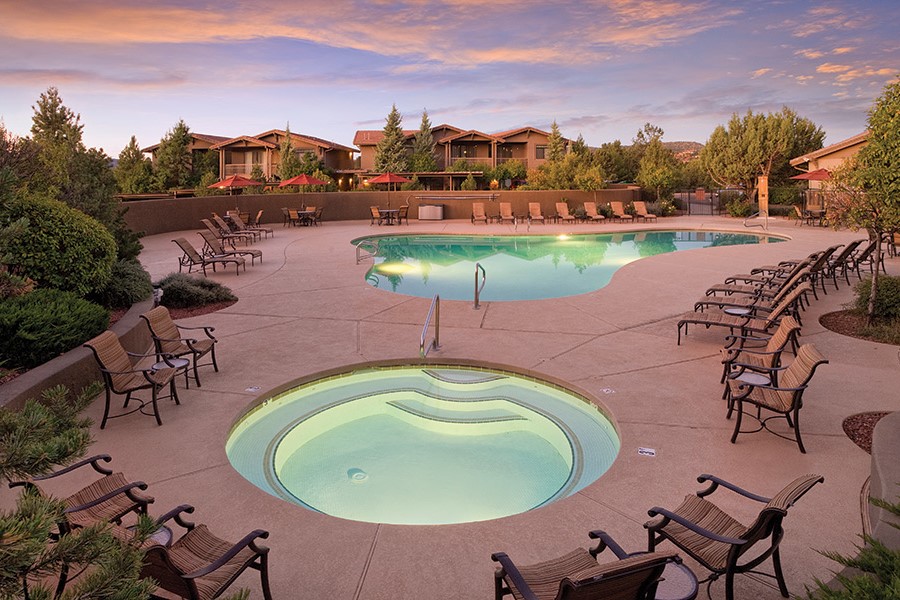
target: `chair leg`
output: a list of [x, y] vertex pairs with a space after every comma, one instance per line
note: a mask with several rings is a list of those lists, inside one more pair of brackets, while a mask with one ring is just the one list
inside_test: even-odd
[[725, 594], [726, 600], [734, 600], [733, 588], [734, 578], [734, 573], [731, 569], [726, 572], [726, 587]]
[[161, 426], [162, 422], [159, 414], [158, 405], [158, 387], [153, 385], [152, 392], [152, 402], [154, 414], [157, 424]]
[[104, 414], [101, 423], [101, 429], [104, 429], [106, 424], [109, 417], [110, 405], [111, 399], [111, 395], [109, 387], [107, 385], [106, 389], [105, 402]]
[[217, 365], [215, 344], [213, 344], [211, 351], [211, 357], [215, 372], [219, 372], [218, 366]]
[[193, 357], [193, 369], [195, 380], [197, 384], [197, 388], [202, 387], [200, 381], [198, 371], [197, 360], [197, 356], [196, 353]]
[[260, 563], [259, 567], [263, 594], [265, 600], [272, 600], [269, 583], [268, 575], [267, 556], [265, 553], [260, 556]]
[[784, 578], [780, 561], [780, 554], [777, 546], [772, 555], [775, 577], [779, 587], [780, 592], [783, 597], [788, 598], [789, 594]]
[[734, 430], [731, 439], [731, 443], [735, 443], [739, 433], [742, 420], [743, 410], [742, 398], [739, 396], [737, 400], [737, 407], [734, 406], [734, 399], [731, 399], [729, 405], [727, 418], [731, 418], [732, 413], [736, 410], [737, 414]]
[[174, 375], [170, 383], [170, 392], [173, 399], [176, 405], [180, 405], [180, 401], [178, 397], [176, 388], [175, 383], [175, 378]]
[[800, 451], [804, 454], [806, 453], [802, 440], [800, 432], [799, 421], [799, 407], [794, 409], [794, 413], [793, 424], [795, 433], [795, 437], [799, 447]]

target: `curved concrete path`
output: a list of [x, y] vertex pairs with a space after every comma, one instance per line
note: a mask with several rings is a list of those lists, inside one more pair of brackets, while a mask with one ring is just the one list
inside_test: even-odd
[[[786, 519], [782, 557], [790, 591], [797, 595], [816, 578], [829, 579], [835, 565], [814, 550], [852, 552], [861, 530], [859, 493], [869, 473], [869, 457], [842, 434], [843, 418], [861, 411], [900, 409], [898, 348], [847, 338], [822, 329], [818, 315], [837, 309], [851, 298], [848, 286], [827, 295], [804, 314], [803, 341], [814, 342], [831, 361], [819, 371], [805, 397], [802, 428], [808, 455], [800, 454], [795, 444], [761, 431], [729, 443], [731, 429], [720, 394], [718, 353], [724, 330], [695, 328], [677, 347], [675, 317], [690, 308], [707, 287], [730, 274], [860, 237], [860, 233], [796, 226], [790, 221], [772, 221], [770, 230], [793, 238], [785, 243], [700, 249], [650, 257], [624, 266], [604, 290], [557, 300], [488, 303], [476, 312], [470, 302], [443, 302], [440, 352], [433, 356], [502, 363], [569, 381], [600, 398], [614, 414], [621, 432], [622, 451], [609, 473], [574, 496], [529, 513], [487, 522], [445, 526], [390, 526], [346, 521], [308, 511], [260, 492], [230, 468], [223, 445], [233, 418], [258, 395], [248, 388], [270, 389], [299, 377], [353, 363], [391, 359], [417, 359], [420, 331], [430, 302], [374, 289], [363, 281], [371, 261], [356, 265], [351, 239], [372, 233], [514, 233], [511, 225], [416, 221], [392, 231], [362, 222], [327, 222], [318, 228], [276, 228], [275, 237], [257, 243], [265, 261], [237, 276], [231, 271], [212, 276], [233, 289], [241, 301], [224, 310], [184, 322], [216, 326], [221, 372], [202, 371], [202, 389], [181, 390], [182, 406], [162, 405], [163, 427], [137, 415], [110, 422], [106, 430], [95, 429], [95, 451], [111, 453], [115, 467], [150, 484], [156, 514], [185, 501], [198, 507], [194, 517], [220, 535], [235, 540], [254, 527], [270, 530], [272, 591], [275, 599], [339, 599], [490, 598], [493, 592], [491, 552], [503, 550], [521, 564], [543, 560], [588, 543], [588, 530], [606, 528], [626, 549], [644, 549], [646, 510], [653, 505], [675, 507], [683, 495], [697, 491], [696, 475], [712, 472], [760, 494], [773, 493], [799, 473], [820, 472], [827, 479], [799, 502]], [[179, 251], [170, 240], [182, 234], [197, 245], [201, 239], [192, 231], [145, 237], [141, 260], [156, 279], [174, 270]], [[718, 217], [663, 218], [655, 228], [704, 228], [742, 230], [741, 221]], [[736, 582], [738, 598], [778, 597], [770, 581], [742, 575]], [[610, 231], [640, 228], [608, 224], [534, 226], [531, 233]], [[748, 522], [753, 516], [726, 491], [718, 494], [723, 507]], [[238, 581], [262, 597], [252, 571]], [[655, 448], [656, 457], [639, 456], [638, 447]], [[713, 598], [723, 597], [724, 583], [713, 584]], [[96, 401], [89, 413], [98, 421], [103, 407]], [[900, 273], [900, 259], [892, 259], [888, 270]]]

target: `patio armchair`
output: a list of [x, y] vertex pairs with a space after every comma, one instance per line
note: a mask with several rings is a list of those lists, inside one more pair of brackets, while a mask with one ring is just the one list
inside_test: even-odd
[[534, 202], [529, 202], [528, 204], [529, 214], [528, 218], [529, 222], [538, 221], [545, 224], [545, 218], [542, 213], [540, 203]]
[[766, 333], [772, 328], [777, 326], [782, 316], [787, 315], [799, 317], [799, 304], [803, 295], [810, 291], [812, 285], [808, 282], [803, 282], [794, 288], [776, 305], [769, 310], [752, 311], [742, 315], [732, 315], [725, 312], [691, 312], [683, 314], [678, 321], [678, 344], [680, 344], [682, 328], [686, 336], [688, 329], [688, 324], [692, 323], [702, 325], [708, 328], [712, 326], [728, 327], [733, 335], [738, 330], [742, 336], [751, 333]]
[[479, 221], [483, 222], [484, 224], [488, 224], [488, 218], [485, 212], [485, 207], [483, 202], [473, 202], [472, 205], [471, 223], [474, 224]]
[[499, 211], [498, 220], [501, 224], [506, 221], [508, 221], [512, 223], [516, 223], [516, 218], [512, 210], [511, 203], [507, 202], [499, 202]]
[[596, 202], [584, 202], [584, 208], [586, 216], [589, 219], [593, 222], [601, 222], [606, 220], [605, 214], [598, 213]]
[[781, 363], [781, 353], [790, 345], [795, 354], [798, 346], [797, 339], [800, 333], [801, 325], [792, 316], [785, 316], [779, 323], [778, 327], [769, 338], [755, 336], [739, 335], [730, 335], [726, 337], [726, 345], [720, 350], [723, 367], [720, 383], [725, 384], [723, 399], [728, 399], [730, 387], [727, 382], [731, 379], [744, 381], [745, 373], [759, 373], [768, 379], [772, 385], [777, 385], [777, 368]]
[[[492, 553], [491, 558], [501, 566], [494, 573], [495, 591], [495, 600], [501, 600], [504, 596], [511, 595], [517, 600], [559, 600], [602, 599], [641, 600], [654, 598], [659, 584], [668, 565], [681, 562], [676, 553], [645, 553], [627, 554], [603, 531], [592, 531], [589, 536], [594, 539], [601, 538], [599, 545], [590, 551], [580, 548], [558, 558], [527, 566], [518, 566], [504, 552]], [[618, 560], [600, 564], [595, 557], [607, 547], [615, 552]]]
[[370, 206], [371, 219], [370, 224], [371, 225], [376, 223], [381, 226], [386, 219], [387, 218], [382, 215], [378, 206]]
[[403, 204], [398, 208], [397, 219], [397, 224], [402, 226], [403, 221], [406, 220], [406, 224], [409, 225], [408, 219], [408, 215], [410, 207], [409, 204]]
[[649, 212], [648, 212], [646, 204], [644, 201], [633, 201], [633, 205], [636, 215], [639, 220], [648, 221], [653, 221], [655, 222], [658, 218], [658, 216]]
[[245, 224], [238, 213], [231, 213], [231, 219], [235, 226], [236, 226], [237, 232], [248, 232], [256, 235], [256, 239], [260, 239], [261, 235], [267, 239], [269, 235], [274, 235], [274, 230], [270, 228], [258, 226], [252, 226]]
[[[710, 583], [725, 575], [725, 600], [734, 600], [734, 576], [743, 573], [752, 573], [775, 578], [782, 597], [789, 597], [781, 566], [779, 546], [784, 536], [782, 524], [789, 508], [815, 485], [824, 481], [822, 476], [815, 474], [804, 475], [797, 478], [771, 498], [752, 493], [716, 476], [705, 474], [698, 476], [698, 483], [709, 482], [709, 486], [693, 495], [687, 495], [681, 505], [671, 511], [657, 506], [647, 512], [654, 519], [644, 524], [648, 532], [648, 550], [653, 552], [658, 544], [667, 540], [686, 553], [711, 573], [703, 582]], [[744, 499], [763, 504], [756, 518], [749, 526], [745, 526], [708, 499], [720, 487], [733, 491]], [[771, 557], [774, 574], [764, 573], [754, 569]]]
[[568, 206], [566, 202], [559, 202], [555, 203], [556, 213], [556, 219], [564, 222], [568, 222], [575, 223], [576, 221], [575, 216], [570, 214], [569, 211]]
[[171, 397], [176, 405], [180, 403], [174, 381], [178, 373], [186, 373], [187, 365], [167, 355], [129, 353], [123, 348], [115, 332], [108, 330], [83, 344], [91, 350], [96, 360], [105, 385], [105, 406], [100, 428], [104, 429], [109, 419], [121, 417], [142, 410], [147, 402], [138, 399], [139, 407], [116, 415], [110, 415], [111, 394], [125, 395], [123, 408], [128, 408], [133, 393], [142, 390], [150, 390], [152, 411], [158, 425], [162, 424], [158, 409], [159, 391], [169, 385], [169, 393], [167, 397]]
[[[794, 361], [784, 369], [774, 367], [769, 370], [773, 374], [766, 384], [749, 382], [738, 379], [728, 379], [728, 419], [736, 410], [737, 416], [731, 442], [734, 443], [740, 433], [752, 433], [765, 429], [780, 437], [789, 438], [770, 429], [767, 423], [770, 419], [783, 418], [794, 432], [794, 438], [801, 452], [806, 453], [801, 436], [799, 422], [799, 412], [802, 407], [802, 396], [819, 365], [829, 362], [812, 344], [803, 344], [798, 350]], [[745, 403], [757, 407], [757, 414], [752, 416], [758, 420], [760, 424], [758, 428], [751, 431], [740, 430]], [[760, 410], [767, 410], [775, 414], [763, 419], [760, 414]], [[774, 373], [779, 370], [781, 372], [775, 381]]]
[[246, 256], [251, 256], [251, 265], [255, 265], [255, 259], [259, 258], [262, 263], [262, 254], [261, 250], [245, 247], [240, 250], [232, 244], [230, 250], [226, 249], [223, 240], [214, 236], [208, 231], [204, 230], [197, 233], [204, 239], [204, 245], [202, 249], [202, 256], [208, 259], [241, 257]]
[[290, 213], [290, 209], [286, 207], [282, 207], [281, 210], [283, 218], [283, 227], [293, 225], [292, 218]]
[[610, 201], [609, 204], [612, 213], [613, 219], [621, 221], [633, 221], [634, 217], [631, 215], [626, 213], [625, 211], [623, 202], [619, 201]]
[[183, 267], [188, 267], [188, 273], [192, 272], [192, 268], [200, 266], [205, 276], [207, 267], [212, 266], [214, 273], [217, 265], [227, 266], [229, 264], [234, 264], [238, 275], [242, 266], [246, 269], [244, 258], [239, 256], [227, 256], [205, 257], [193, 247], [189, 241], [184, 238], [177, 238], [171, 241], [177, 244], [184, 254], [179, 259], [179, 273]]
[[313, 225], [318, 226], [322, 223], [322, 219], [324, 208], [320, 206], [316, 208], [314, 214], [312, 218]]
[[[236, 543], [229, 542], [215, 535], [203, 524], [197, 525], [185, 519], [182, 513], [192, 513], [195, 509], [189, 505], [181, 505], [156, 521], [164, 533], [165, 541], [156, 541], [152, 537], [143, 543], [144, 557], [141, 578], [152, 578], [160, 588], [178, 596], [192, 600], [211, 600], [218, 597], [248, 568], [259, 571], [264, 600], [272, 600], [268, 577], [268, 556], [269, 548], [258, 544], [258, 540], [268, 538], [269, 532], [257, 529], [249, 533]], [[176, 524], [186, 532], [175, 541], [172, 528]], [[118, 537], [125, 537], [120, 529]]]
[[[215, 373], [219, 371], [215, 352], [217, 340], [213, 335], [214, 327], [205, 326], [197, 327], [176, 326], [166, 306], [158, 306], [140, 316], [147, 324], [158, 355], [177, 357], [190, 356], [194, 378], [199, 388], [201, 385], [198, 372], [198, 366], [214, 366]], [[204, 337], [182, 337], [182, 331], [202, 331]], [[207, 353], [210, 357], [210, 361], [205, 363], [199, 362]]]

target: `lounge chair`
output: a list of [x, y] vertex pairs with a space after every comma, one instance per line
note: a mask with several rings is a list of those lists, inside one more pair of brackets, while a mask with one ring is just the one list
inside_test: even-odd
[[[626, 599], [639, 600], [654, 598], [665, 570], [670, 563], [681, 563], [676, 553], [638, 553], [628, 556], [605, 532], [595, 531], [590, 534], [593, 539], [601, 538], [600, 544], [590, 551], [579, 548], [559, 558], [527, 566], [517, 566], [506, 553], [500, 552], [491, 554], [491, 559], [501, 565], [494, 573], [495, 600], [511, 595], [517, 600], [551, 600]], [[616, 552], [618, 560], [601, 564], [595, 557], [607, 547]]]
[[782, 281], [781, 286], [769, 288], [760, 288], [756, 295], [736, 294], [722, 296], [708, 295], [694, 303], [694, 311], [702, 311], [712, 306], [722, 309], [728, 308], [735, 309], [740, 308], [753, 309], [759, 307], [772, 308], [788, 293], [795, 287], [810, 277], [809, 267], [805, 267], [796, 272], [791, 278]]
[[[729, 398], [728, 419], [736, 410], [737, 416], [731, 442], [735, 443], [739, 433], [750, 433], [769, 428], [766, 423], [772, 418], [784, 418], [794, 431], [794, 437], [802, 454], [806, 452], [800, 435], [799, 412], [802, 406], [802, 395], [819, 365], [829, 362], [812, 344], [803, 344], [798, 350], [794, 361], [778, 375], [777, 383], [760, 384], [734, 379], [728, 381], [728, 394]], [[772, 416], [762, 419], [757, 412], [753, 417], [759, 419], [760, 427], [751, 431], [741, 431], [740, 427], [744, 411], [743, 407], [744, 403], [776, 413]], [[781, 437], [787, 437], [779, 433], [772, 432]]]
[[584, 209], [587, 217], [593, 222], [598, 222], [605, 221], [606, 218], [605, 215], [599, 213], [595, 202], [584, 202]]
[[230, 251], [224, 247], [224, 241], [220, 238], [215, 237], [211, 232], [205, 230], [197, 233], [204, 239], [204, 245], [202, 249], [202, 255], [208, 259], [250, 256], [252, 266], [258, 257], [262, 263], [262, 251], [257, 249], [245, 247], [239, 250], [232, 244]]
[[262, 226], [262, 217], [265, 210], [261, 209], [256, 213], [257, 214], [249, 219], [248, 224], [253, 227], [258, 227]]
[[220, 237], [228, 237], [231, 239], [243, 239], [246, 243], [251, 244], [261, 237], [261, 233], [257, 231], [245, 231], [238, 230], [234, 227], [230, 226], [223, 218], [213, 213], [212, 220], [216, 226], [220, 234]]
[[110, 415], [111, 394], [125, 395], [123, 408], [127, 408], [134, 392], [150, 389], [152, 410], [158, 425], [162, 424], [158, 409], [159, 391], [169, 385], [169, 395], [176, 404], [180, 404], [174, 382], [177, 375], [186, 371], [187, 364], [181, 361], [177, 362], [170, 357], [153, 354], [139, 354], [127, 352], [122, 346], [116, 334], [108, 330], [83, 344], [93, 352], [105, 384], [105, 406], [100, 428], [104, 429], [108, 420], [131, 414], [142, 409], [146, 403], [140, 400], [137, 408], [115, 415]]
[[169, 531], [168, 536], [174, 537], [170, 526], [163, 524], [172, 521], [187, 531], [181, 537], [168, 543], [155, 543], [151, 540], [141, 546], [145, 551], [141, 577], [154, 579], [159, 587], [173, 594], [192, 600], [211, 600], [221, 595], [248, 567], [260, 572], [261, 584], [264, 600], [272, 600], [268, 578], [268, 548], [257, 544], [258, 540], [268, 538], [268, 532], [260, 529], [248, 533], [238, 543], [232, 543], [213, 535], [204, 524], [197, 525], [184, 519], [181, 513], [191, 513], [194, 509], [189, 505], [181, 505], [157, 521]]
[[529, 215], [529, 222], [538, 221], [544, 224], [545, 218], [542, 213], [540, 203], [534, 202], [528, 203]]
[[731, 315], [724, 312], [691, 312], [683, 314], [678, 321], [678, 342], [680, 346], [682, 327], [686, 336], [689, 323], [699, 324], [708, 328], [712, 326], [728, 327], [733, 335], [736, 330], [742, 335], [747, 335], [751, 333], [766, 333], [779, 323], [780, 318], [784, 315], [799, 316], [799, 303], [802, 296], [811, 290], [811, 283], [803, 282], [790, 291], [780, 302], [769, 311], [760, 311], [760, 315], [754, 311], [742, 316]]
[[575, 216], [570, 214], [567, 203], [563, 202], [555, 203], [556, 213], [556, 219], [564, 222], [568, 222], [575, 223], [576, 221]]
[[633, 201], [633, 205], [636, 215], [639, 220], [650, 221], [656, 221], [658, 217], [654, 214], [648, 212], [646, 204], [644, 201]]
[[213, 258], [207, 258], [202, 255], [184, 238], [177, 238], [172, 241], [178, 245], [184, 253], [179, 259], [179, 273], [183, 267], [188, 267], [188, 273], [192, 272], [192, 269], [199, 266], [205, 275], [207, 275], [206, 266], [212, 266], [214, 273], [217, 265], [226, 266], [233, 263], [236, 267], [236, 274], [239, 275], [241, 266], [245, 268], [245, 260], [239, 256], [225, 256]]
[[382, 215], [378, 206], [370, 206], [371, 220], [370, 225], [377, 223], [378, 225], [382, 225], [387, 218]]
[[825, 279], [829, 277], [837, 290], [838, 284], [837, 277], [840, 275], [844, 276], [847, 284], [850, 285], [848, 270], [853, 268], [853, 261], [852, 257], [862, 243], [867, 240], [862, 239], [852, 241], [845, 245], [841, 251], [833, 255], [827, 261], [823, 269], [819, 280], [822, 284], [823, 291], [825, 291]]
[[[861, 267], [866, 266], [870, 273], [874, 273], [876, 259], [875, 255], [876, 245], [876, 240], [871, 240], [867, 245], [849, 257], [848, 261], [847, 268], [855, 270], [860, 280], [862, 279]], [[887, 251], [884, 242], [882, 244], [882, 252], [879, 266], [882, 272], [886, 273], [884, 261], [884, 255]]]
[[499, 211], [498, 220], [501, 224], [506, 221], [508, 221], [512, 223], [516, 223], [516, 218], [512, 210], [511, 203], [507, 202], [499, 202]]
[[[681, 505], [672, 510], [656, 507], [649, 509], [648, 514], [655, 519], [645, 523], [649, 539], [648, 550], [652, 552], [660, 542], [667, 540], [685, 552], [711, 573], [704, 581], [710, 584], [721, 576], [725, 576], [725, 599], [734, 599], [733, 581], [736, 574], [752, 572], [773, 577], [777, 582], [782, 597], [789, 597], [780, 562], [779, 545], [784, 536], [782, 522], [789, 508], [816, 484], [825, 481], [822, 476], [814, 474], [799, 476], [771, 498], [752, 493], [713, 475], [704, 474], [697, 477], [700, 483], [709, 482], [709, 486], [693, 495], [687, 495]], [[722, 486], [749, 500], [764, 504], [753, 523], [746, 527], [706, 498]], [[775, 574], [761, 573], [755, 569], [771, 556]]]
[[626, 213], [625, 211], [623, 202], [619, 201], [610, 201], [609, 204], [612, 214], [612, 218], [621, 221], [633, 221], [634, 217], [631, 215]]
[[472, 209], [471, 220], [472, 224], [474, 224], [479, 221], [483, 222], [484, 224], [488, 224], [488, 218], [485, 212], [485, 207], [483, 202], [472, 202]]
[[258, 234], [257, 239], [260, 235], [266, 238], [270, 235], [274, 236], [274, 230], [270, 228], [258, 226], [252, 226], [246, 225], [237, 213], [232, 213], [231, 218], [236, 227], [238, 232], [249, 232]]
[[801, 327], [798, 321], [790, 316], [785, 316], [780, 321], [777, 328], [769, 338], [740, 335], [730, 335], [726, 337], [726, 345], [721, 351], [723, 370], [720, 382], [724, 384], [723, 399], [728, 399], [730, 387], [726, 384], [730, 378], [743, 381], [751, 379], [744, 374], [757, 373], [765, 377], [772, 385], [777, 385], [777, 368], [781, 363], [781, 354], [790, 345], [794, 352], [797, 353], [797, 340]]
[[247, 243], [249, 238], [252, 242], [253, 235], [246, 233], [241, 234], [230, 232], [229, 228], [223, 228], [208, 219], [201, 219], [201, 223], [214, 235], [230, 242], [239, 241]]
[[[174, 323], [168, 310], [165, 306], [158, 306], [139, 316], [147, 323], [157, 354], [176, 357], [191, 356], [193, 376], [199, 388], [200, 384], [198, 366], [213, 366], [215, 371], [218, 372], [215, 348], [217, 340], [213, 335], [214, 328], [206, 326], [196, 327], [179, 326]], [[202, 331], [204, 337], [182, 337], [182, 331]], [[210, 354], [210, 362], [204, 363], [199, 363], [199, 359]]]

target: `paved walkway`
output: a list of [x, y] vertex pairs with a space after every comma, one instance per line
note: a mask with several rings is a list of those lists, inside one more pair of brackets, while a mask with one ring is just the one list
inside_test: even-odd
[[[646, 510], [653, 505], [674, 507], [684, 495], [698, 490], [697, 474], [715, 473], [759, 494], [773, 493], [800, 473], [823, 473], [826, 481], [803, 498], [787, 517], [782, 556], [789, 589], [797, 595], [817, 577], [827, 579], [835, 565], [814, 550], [852, 551], [861, 530], [859, 493], [869, 473], [869, 456], [847, 439], [840, 426], [844, 417], [863, 411], [900, 409], [898, 348], [844, 337], [821, 328], [817, 318], [851, 299], [847, 285], [816, 303], [804, 314], [803, 341], [813, 342], [831, 361], [820, 369], [804, 399], [803, 432], [808, 454], [800, 454], [795, 444], [761, 431], [729, 443], [732, 423], [724, 418], [718, 355], [724, 332], [694, 327], [680, 347], [676, 345], [675, 317], [690, 308], [707, 286], [737, 272], [861, 237], [859, 233], [795, 226], [789, 221], [772, 221], [770, 231], [792, 237], [785, 243], [700, 249], [656, 256], [625, 265], [604, 290], [557, 300], [488, 303], [476, 312], [469, 301], [442, 303], [440, 352], [432, 356], [501, 363], [562, 379], [595, 395], [611, 410], [621, 431], [622, 451], [610, 471], [597, 482], [569, 498], [529, 513], [486, 522], [446, 526], [391, 526], [346, 521], [308, 511], [260, 492], [231, 469], [224, 452], [224, 441], [234, 417], [258, 395], [247, 388], [270, 389], [305, 375], [350, 364], [391, 359], [417, 359], [420, 332], [430, 300], [397, 295], [370, 287], [364, 280], [370, 261], [357, 265], [351, 240], [362, 235], [392, 233], [513, 233], [512, 225], [471, 225], [464, 221], [412, 222], [408, 227], [378, 228], [363, 222], [327, 222], [318, 228], [276, 228], [275, 237], [257, 243], [265, 261], [237, 276], [230, 270], [212, 277], [231, 287], [241, 300], [225, 310], [186, 321], [216, 326], [221, 373], [202, 372], [203, 388], [181, 391], [182, 406], [162, 405], [163, 427], [138, 415], [111, 422], [105, 431], [95, 430], [95, 450], [112, 454], [115, 467], [150, 484], [156, 514], [185, 501], [198, 507], [194, 517], [220, 535], [234, 540], [255, 527], [270, 530], [272, 588], [275, 599], [337, 599], [490, 598], [493, 592], [491, 552], [503, 550], [521, 564], [546, 559], [588, 543], [588, 530], [605, 528], [628, 549], [644, 549]], [[199, 244], [194, 231], [145, 237], [142, 260], [155, 280], [175, 269], [178, 251], [170, 240], [180, 234]], [[739, 220], [714, 217], [663, 218], [657, 228], [743, 229]], [[737, 598], [778, 597], [770, 582], [743, 576], [736, 582]], [[534, 226], [531, 233], [615, 231], [634, 227], [607, 224]], [[722, 505], [748, 521], [753, 517], [724, 492]], [[253, 571], [238, 581], [260, 597]], [[96, 401], [89, 412], [98, 422], [103, 407]], [[656, 457], [638, 455], [638, 447], [655, 448]], [[724, 583], [715, 583], [712, 597], [723, 597]], [[900, 259], [892, 259], [888, 270], [900, 274]]]

